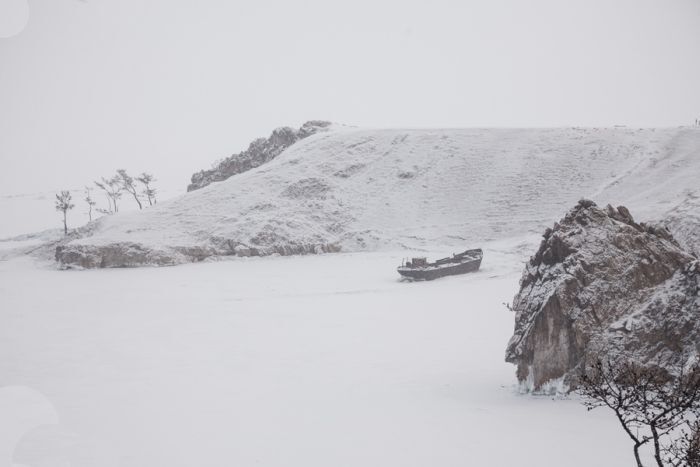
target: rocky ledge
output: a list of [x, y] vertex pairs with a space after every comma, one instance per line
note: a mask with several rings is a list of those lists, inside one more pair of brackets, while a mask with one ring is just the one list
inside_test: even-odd
[[229, 256], [244, 257], [278, 255], [284, 256], [340, 252], [340, 246], [332, 243], [294, 243], [258, 242], [254, 247], [222, 239], [213, 238], [204, 246], [158, 246], [146, 245], [134, 242], [118, 242], [102, 245], [66, 243], [55, 246], [55, 259], [60, 269], [123, 268], [149, 266], [168, 266], [201, 261], [210, 258]]
[[623, 356], [645, 364], [676, 365], [700, 355], [700, 263], [694, 255], [682, 248], [665, 227], [635, 222], [629, 211], [624, 207], [600, 209], [593, 201], [581, 200], [561, 221], [546, 231], [538, 250], [526, 265], [512, 306], [515, 313], [515, 329], [506, 349], [506, 361], [517, 364], [517, 379], [532, 389], [538, 390], [548, 383], [558, 380], [570, 383], [577, 367], [586, 357], [603, 352], [612, 359]]
[[203, 170], [192, 175], [191, 182], [187, 187], [187, 191], [193, 191], [204, 187], [212, 183], [225, 180], [232, 176], [252, 169], [272, 160], [289, 147], [298, 141], [321, 131], [326, 131], [332, 123], [325, 121], [308, 121], [297, 130], [289, 127], [276, 128], [268, 138], [259, 138], [250, 143], [248, 149], [237, 154], [232, 155], [222, 160], [213, 168], [209, 170]]

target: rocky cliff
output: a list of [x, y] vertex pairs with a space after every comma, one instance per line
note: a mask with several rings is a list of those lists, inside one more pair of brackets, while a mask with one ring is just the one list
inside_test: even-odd
[[567, 381], [578, 364], [589, 354], [604, 352], [613, 358], [624, 356], [644, 363], [677, 364], [690, 357], [700, 355], [700, 263], [695, 256], [681, 247], [665, 227], [636, 223], [626, 207], [600, 209], [592, 201], [582, 200], [554, 227], [546, 230], [539, 248], [526, 265], [520, 283], [520, 289], [513, 302], [515, 314], [515, 331], [506, 349], [506, 360], [517, 365], [517, 378], [531, 388], [540, 389], [546, 383], [562, 378]]
[[318, 132], [326, 130], [332, 123], [324, 121], [308, 121], [297, 130], [289, 127], [276, 128], [268, 138], [259, 138], [250, 143], [248, 149], [240, 153], [231, 155], [220, 162], [213, 169], [200, 171], [192, 175], [191, 182], [187, 187], [187, 191], [193, 191], [204, 187], [212, 183], [225, 180], [232, 176], [257, 167], [275, 158], [287, 148], [298, 141]]

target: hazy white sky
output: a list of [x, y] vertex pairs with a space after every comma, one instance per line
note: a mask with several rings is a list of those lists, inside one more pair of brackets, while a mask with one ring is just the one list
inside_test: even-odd
[[309, 119], [326, 119], [357, 126], [422, 127], [615, 125], [666, 126], [692, 124], [700, 115], [700, 0], [485, 0], [479, 1], [289, 0], [83, 0], [0, 0], [0, 193], [24, 192], [80, 186], [122, 167], [134, 172], [153, 171], [166, 186], [186, 187], [191, 173], [244, 148], [255, 137], [268, 135], [275, 126], [297, 126]]

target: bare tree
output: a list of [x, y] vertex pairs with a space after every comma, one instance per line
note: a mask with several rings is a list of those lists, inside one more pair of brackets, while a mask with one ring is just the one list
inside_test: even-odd
[[676, 440], [667, 450], [665, 459], [668, 465], [672, 467], [700, 467], [700, 414], [696, 414], [696, 419], [692, 422], [688, 422], [688, 429], [682, 433]]
[[120, 177], [117, 175], [109, 179], [101, 177], [101, 182], [94, 181], [95, 185], [104, 191], [108, 199], [109, 209], [101, 211], [107, 214], [115, 213], [118, 212], [118, 206], [117, 201], [122, 197], [122, 186]]
[[135, 178], [136, 180], [144, 185], [144, 188], [142, 192], [147, 198], [150, 206], [156, 204], [156, 189], [151, 187], [150, 184], [155, 181], [153, 175], [145, 172]]
[[689, 368], [644, 366], [628, 361], [613, 361], [609, 359], [596, 358], [589, 364], [584, 366], [579, 375], [577, 391], [584, 399], [584, 405], [590, 410], [599, 407], [607, 407], [614, 412], [622, 428], [632, 441], [635, 459], [638, 467], [643, 467], [640, 455], [640, 448], [650, 442], [653, 447], [654, 457], [657, 467], [687, 465], [674, 463], [680, 458], [682, 451], [690, 452], [680, 444], [683, 439], [687, 440], [688, 448], [692, 447], [694, 440], [693, 426], [700, 411], [700, 366], [696, 363]]
[[119, 179], [123, 190], [124, 190], [131, 194], [135, 200], [139, 208], [142, 209], [142, 204], [138, 196], [133, 177], [128, 175], [125, 169], [118, 169], [117, 172], [117, 176]]
[[63, 216], [64, 234], [66, 236], [68, 232], [67, 225], [67, 211], [73, 208], [74, 206], [71, 202], [72, 197], [69, 191], [64, 190], [59, 193], [61, 194], [56, 194], [56, 198], [55, 205], [56, 210], [62, 212]]
[[102, 182], [94, 181], [94, 184], [99, 188], [104, 191], [108, 202], [108, 208], [104, 209], [98, 208], [97, 211], [104, 214], [110, 214], [114, 213], [111, 202], [111, 198], [109, 194], [108, 186], [103, 176]]
[[93, 208], [96, 204], [91, 195], [91, 188], [86, 186], [85, 189], [85, 196], [84, 200], [87, 204], [88, 205], [88, 209], [89, 221], [92, 221], [92, 212]]

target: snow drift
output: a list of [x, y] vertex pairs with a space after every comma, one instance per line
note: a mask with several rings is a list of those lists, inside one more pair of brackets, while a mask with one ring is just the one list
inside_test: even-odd
[[662, 218], [684, 203], [686, 212], [698, 212], [696, 177], [700, 172], [700, 132], [696, 129], [629, 129], [625, 128], [385, 130], [345, 129], [317, 133], [298, 141], [267, 163], [145, 210], [103, 217], [84, 230], [80, 238], [65, 242], [56, 249], [56, 258], [62, 266], [102, 267], [174, 264], [220, 255], [243, 255], [295, 254], [399, 248], [422, 249], [426, 248], [463, 249], [486, 240], [536, 234], [584, 195], [596, 200], [645, 208], [642, 215]]

